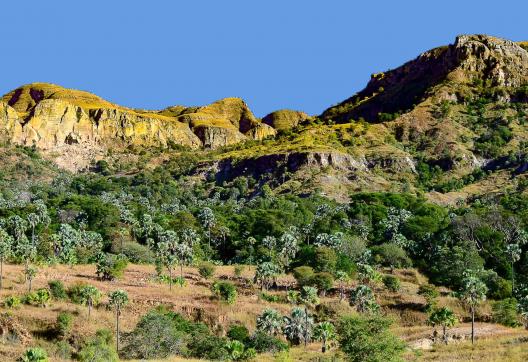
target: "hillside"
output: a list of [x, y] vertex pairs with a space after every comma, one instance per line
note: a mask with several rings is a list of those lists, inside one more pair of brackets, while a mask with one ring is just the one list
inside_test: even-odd
[[484, 35], [462, 35], [452, 44], [431, 50], [396, 69], [374, 74], [364, 90], [314, 117], [299, 110], [277, 109], [259, 120], [241, 98], [226, 98], [205, 106], [171, 106], [161, 110], [143, 110], [119, 106], [90, 93], [42, 83], [23, 85], [0, 99], [0, 255], [0, 360], [116, 362], [120, 360], [189, 361], [209, 360], [232, 361], [524, 361], [528, 356], [528, 157], [528, 45]]

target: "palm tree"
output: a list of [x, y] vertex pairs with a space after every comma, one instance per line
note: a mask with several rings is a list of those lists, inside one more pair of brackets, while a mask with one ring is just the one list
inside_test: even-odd
[[35, 230], [36, 226], [40, 223], [40, 219], [38, 215], [34, 213], [29, 213], [26, 218], [28, 223], [31, 228], [31, 240], [33, 245], [35, 245]]
[[209, 207], [204, 207], [200, 212], [198, 216], [201, 222], [203, 227], [207, 230], [208, 242], [209, 248], [211, 245], [211, 228], [215, 225], [216, 221], [216, 220], [215, 216], [213, 212]]
[[82, 304], [87, 305], [88, 309], [88, 315], [90, 318], [92, 307], [98, 304], [101, 297], [101, 293], [95, 286], [89, 285], [87, 285], [82, 287], [80, 291], [81, 301]]
[[428, 323], [436, 327], [437, 325], [441, 325], [443, 329], [443, 340], [445, 344], [448, 344], [447, 333], [447, 327], [451, 327], [455, 325], [457, 321], [456, 317], [452, 310], [447, 307], [441, 307], [443, 308], [436, 309], [431, 313], [428, 319]]
[[332, 341], [336, 339], [335, 327], [332, 323], [328, 322], [322, 322], [318, 323], [314, 329], [314, 338], [322, 342], [322, 353], [325, 353], [327, 349], [327, 343]]
[[120, 341], [119, 336], [120, 331], [119, 322], [119, 318], [121, 314], [122, 310], [129, 300], [128, 295], [125, 290], [115, 290], [109, 294], [109, 305], [115, 309], [116, 315], [116, 349], [119, 353], [119, 345]]
[[512, 282], [512, 294], [513, 296], [515, 290], [514, 263], [520, 260], [521, 255], [522, 251], [519, 245], [517, 244], [508, 244], [505, 251], [509, 259], [511, 264]]
[[274, 236], [270, 236], [268, 235], [262, 240], [262, 244], [269, 250], [269, 257], [271, 261], [273, 253], [273, 252], [276, 246], [277, 241], [275, 237]]
[[32, 287], [32, 281], [36, 275], [38, 271], [35, 267], [29, 266], [25, 271], [26, 279], [28, 282], [28, 292], [31, 293]]
[[12, 255], [13, 251], [13, 239], [4, 229], [0, 227], [0, 289], [2, 289], [3, 283], [3, 265], [4, 261]]
[[370, 287], [364, 285], [360, 285], [354, 289], [351, 294], [350, 299], [350, 304], [355, 305], [358, 312], [360, 313], [375, 312], [379, 310], [379, 306], [376, 302], [374, 295]]
[[336, 280], [337, 280], [339, 284], [340, 296], [340, 301], [342, 301], [345, 297], [345, 293], [344, 289], [346, 284], [349, 280], [350, 278], [348, 274], [342, 271], [337, 271], [336, 274]]
[[188, 245], [184, 243], [179, 243], [175, 245], [175, 249], [174, 251], [176, 256], [179, 261], [180, 267], [180, 272], [182, 280], [183, 280], [184, 276], [183, 275], [183, 266], [191, 263], [193, 259], [193, 249]]
[[262, 290], [268, 290], [272, 283], [274, 279], [279, 275], [281, 270], [279, 266], [271, 262], [264, 262], [259, 264], [258, 263], [255, 273], [254, 281], [260, 284]]
[[469, 307], [471, 314], [472, 321], [471, 330], [471, 339], [473, 345], [474, 343], [474, 327], [475, 311], [479, 304], [486, 300], [486, 294], [488, 289], [484, 283], [479, 279], [472, 276], [468, 276], [463, 279], [462, 283], [462, 287], [459, 293], [459, 298]]
[[265, 309], [261, 315], [257, 317], [256, 325], [258, 330], [272, 336], [277, 335], [281, 331], [283, 324], [283, 318], [277, 310], [269, 308]]
[[305, 308], [296, 307], [292, 309], [290, 317], [284, 317], [284, 322], [285, 326], [283, 331], [287, 339], [294, 344], [300, 344], [301, 341], [303, 341], [305, 345], [310, 341], [313, 329], [313, 323], [314, 325], [313, 317], [310, 316]]

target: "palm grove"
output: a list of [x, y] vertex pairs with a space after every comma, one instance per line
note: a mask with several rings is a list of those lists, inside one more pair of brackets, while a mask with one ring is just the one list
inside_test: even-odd
[[[267, 291], [284, 290], [285, 301], [291, 305], [291, 312], [285, 316], [273, 309], [263, 310], [256, 320], [257, 329], [251, 335], [245, 326], [232, 326], [225, 337], [219, 337], [205, 326], [187, 320], [169, 310], [157, 309], [144, 316], [126, 339], [120, 339], [119, 320], [130, 301], [125, 290], [115, 290], [105, 297], [93, 286], [86, 286], [76, 294], [79, 303], [86, 305], [88, 313], [102, 303], [114, 309], [116, 318], [115, 341], [103, 334], [94, 337], [75, 355], [77, 359], [92, 358], [96, 351], [107, 350], [102, 358], [116, 358], [115, 349], [125, 358], [153, 358], [176, 354], [203, 358], [240, 360], [254, 358], [256, 353], [281, 350], [296, 345], [319, 341], [323, 353], [336, 346], [351, 360], [361, 361], [398, 358], [405, 346], [388, 331], [391, 322], [377, 302], [376, 290], [380, 288], [397, 291], [401, 283], [392, 273], [395, 269], [415, 267], [427, 275], [432, 284], [450, 288], [465, 306], [473, 324], [480, 304], [487, 298], [511, 306], [518, 321], [528, 324], [527, 247], [528, 198], [519, 194], [474, 200], [469, 206], [447, 208], [429, 203], [424, 198], [407, 194], [381, 193], [354, 193], [347, 204], [340, 204], [320, 196], [303, 197], [275, 194], [268, 185], [257, 189], [257, 181], [249, 177], [239, 177], [228, 183], [190, 182], [178, 167], [159, 167], [127, 178], [98, 174], [62, 175], [49, 183], [36, 183], [24, 190], [11, 185], [3, 187], [0, 200], [0, 288], [5, 263], [22, 263], [29, 292], [23, 296], [10, 296], [3, 302], [7, 307], [21, 302], [44, 306], [59, 295], [62, 287], [50, 280], [49, 288], [32, 289], [32, 281], [47, 264], [96, 264], [97, 276], [102, 280], [119, 279], [129, 262], [155, 264], [156, 282], [167, 283], [170, 289], [187, 287], [184, 266], [197, 266], [204, 277], [210, 277], [216, 264], [255, 265], [253, 283], [261, 289], [260, 297], [271, 298]], [[448, 343], [448, 329], [464, 317], [435, 302], [434, 286], [424, 286], [430, 325], [442, 330], [441, 342]], [[328, 296], [347, 301], [358, 313], [343, 317], [321, 313], [320, 299]], [[212, 284], [211, 293], [225, 303], [236, 304], [237, 291], [232, 282], [219, 280]], [[163, 347], [150, 346], [157, 338], [140, 339], [154, 322], [169, 330]], [[281, 284], [280, 276], [292, 274], [296, 284]]]

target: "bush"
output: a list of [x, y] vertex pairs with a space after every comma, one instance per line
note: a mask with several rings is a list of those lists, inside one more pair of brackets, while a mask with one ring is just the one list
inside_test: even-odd
[[361, 316], [361, 315], [344, 316], [337, 325], [337, 334], [341, 350], [347, 355], [349, 361], [358, 362], [366, 362], [393, 361], [398, 360], [405, 347], [404, 343], [389, 332], [391, 321], [378, 315]]
[[244, 269], [244, 266], [240, 265], [236, 265], [234, 268], [234, 273], [236, 277], [240, 277], [241, 276]]
[[151, 249], [144, 245], [134, 242], [124, 242], [122, 248], [119, 248], [121, 254], [123, 254], [130, 262], [138, 264], [152, 264], [154, 261], [154, 255]]
[[20, 307], [21, 301], [19, 297], [15, 296], [7, 296], [4, 301], [4, 307], [6, 308], [15, 309]]
[[69, 298], [73, 303], [78, 304], [83, 304], [83, 297], [82, 293], [83, 289], [88, 285], [84, 283], [76, 283], [68, 288], [67, 293], [66, 293]]
[[313, 275], [310, 279], [310, 285], [311, 285], [317, 288], [320, 292], [323, 297], [329, 289], [330, 290], [333, 287], [334, 279], [332, 275], [330, 273], [326, 272], [321, 272]]
[[397, 245], [393, 243], [385, 243], [378, 246], [373, 247], [372, 250], [375, 260], [383, 266], [388, 267], [392, 269], [399, 268], [405, 268], [410, 267], [412, 263], [406, 252], [402, 248]]
[[289, 348], [287, 343], [276, 337], [260, 331], [257, 331], [251, 338], [247, 345], [253, 348], [259, 353], [275, 353], [287, 350]]
[[215, 265], [210, 262], [203, 262], [199, 265], [198, 269], [200, 276], [201, 276], [206, 279], [210, 279], [214, 274], [216, 267]]
[[67, 296], [63, 281], [57, 280], [53, 280], [48, 282], [48, 286], [52, 297], [57, 300], [61, 300], [66, 299]]
[[122, 352], [123, 357], [130, 359], [144, 359], [165, 358], [175, 354], [182, 354], [185, 340], [185, 336], [184, 332], [178, 329], [178, 325], [174, 322], [173, 315], [162, 310], [152, 310], [142, 317], [134, 329], [126, 339], [126, 346]]
[[27, 349], [20, 359], [23, 362], [48, 362], [48, 357], [47, 353], [44, 349], [37, 347], [33, 347], [35, 348], [31, 348]]
[[30, 293], [26, 293], [22, 299], [22, 302], [25, 304], [35, 305], [41, 307], [46, 307], [51, 298], [51, 295], [48, 289], [44, 288], [40, 288], [35, 291]]
[[337, 257], [336, 252], [332, 249], [328, 247], [318, 247], [315, 252], [314, 269], [319, 272], [323, 272], [332, 273], [336, 271]]
[[221, 300], [229, 304], [234, 304], [236, 300], [237, 294], [236, 287], [232, 283], [224, 281], [217, 281], [212, 285], [211, 289], [214, 294]]
[[98, 258], [96, 269], [96, 275], [103, 280], [113, 280], [121, 278], [128, 264], [128, 259], [123, 255], [101, 254]]
[[226, 345], [226, 340], [223, 338], [215, 336], [210, 334], [201, 333], [193, 336], [192, 340], [188, 344], [189, 351], [191, 356], [196, 358], [210, 360], [228, 360], [229, 356], [228, 352], [225, 347]]
[[250, 337], [248, 329], [244, 326], [235, 324], [230, 326], [228, 331], [227, 333], [227, 337], [232, 340], [236, 340], [246, 344]]
[[105, 329], [97, 331], [95, 336], [87, 341], [81, 348], [77, 354], [77, 359], [82, 362], [115, 362], [119, 361], [118, 355], [113, 346], [112, 337], [112, 332]]
[[56, 326], [56, 331], [59, 337], [61, 338], [65, 338], [71, 331], [73, 321], [73, 317], [71, 313], [65, 312], [60, 312], [57, 317]]
[[397, 292], [400, 290], [401, 286], [400, 280], [395, 276], [391, 275], [385, 275], [383, 278], [383, 283], [388, 290], [392, 292]]
[[314, 274], [314, 269], [308, 266], [301, 266], [293, 269], [293, 275], [297, 282], [300, 287], [308, 285], [310, 285], [311, 279]]
[[494, 302], [492, 306], [492, 317], [494, 322], [504, 325], [508, 327], [517, 327], [522, 325], [519, 321], [517, 313], [517, 300], [514, 298], [509, 298], [501, 301]]

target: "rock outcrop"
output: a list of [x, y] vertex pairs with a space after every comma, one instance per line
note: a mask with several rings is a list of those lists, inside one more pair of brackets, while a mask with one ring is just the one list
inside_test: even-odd
[[67, 89], [52, 84], [36, 83], [21, 87], [5, 95], [0, 102], [0, 136], [3, 140], [18, 144], [34, 146], [44, 150], [62, 149], [69, 145], [81, 145], [86, 148], [102, 149], [134, 146], [157, 147], [165, 147], [169, 145], [177, 145], [193, 148], [216, 148], [252, 139], [258, 140], [275, 135], [276, 131], [256, 118], [242, 100], [237, 98], [227, 98], [203, 107], [187, 107], [177, 106], [161, 111], [147, 111], [131, 109], [113, 104], [87, 92]]
[[261, 121], [277, 130], [288, 130], [296, 127], [300, 124], [307, 121], [311, 120], [315, 117], [310, 116], [304, 112], [284, 109], [285, 110], [281, 110], [275, 111], [265, 116]]

